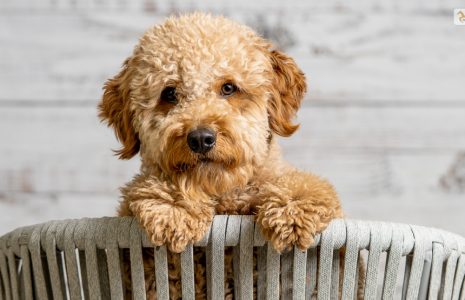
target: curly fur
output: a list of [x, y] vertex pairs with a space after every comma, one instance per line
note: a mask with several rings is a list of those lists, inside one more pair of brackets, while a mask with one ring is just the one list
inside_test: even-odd
[[[166, 244], [173, 253], [170, 254], [172, 298], [180, 298], [178, 260], [177, 253], [183, 250], [187, 244], [197, 241], [204, 235], [215, 214], [254, 214], [264, 233], [278, 251], [283, 251], [295, 245], [302, 249], [309, 247], [317, 233], [325, 228], [331, 219], [343, 216], [337, 195], [329, 183], [314, 175], [296, 170], [282, 160], [275, 135], [291, 136], [299, 127], [292, 122], [306, 91], [306, 79], [292, 58], [280, 51], [272, 49], [271, 44], [247, 27], [222, 17], [197, 13], [167, 19], [163, 24], [152, 27], [142, 36], [131, 57], [126, 60], [120, 73], [105, 83], [103, 97], [99, 106], [100, 118], [113, 127], [122, 146], [116, 153], [123, 159], [128, 159], [140, 152], [142, 164], [140, 173], [122, 189], [122, 200], [119, 210], [121, 216], [135, 216], [156, 246]], [[190, 150], [186, 142], [187, 135], [191, 130], [206, 126], [217, 134], [215, 148], [202, 156]], [[205, 282], [203, 278], [202, 253], [196, 255], [196, 277], [198, 298], [205, 294]], [[178, 102], [174, 104], [160, 100], [161, 91], [168, 86], [175, 86]], [[239, 88], [232, 96], [221, 96], [220, 89], [225, 82], [232, 82]], [[153, 272], [147, 262], [147, 292], [154, 298]], [[148, 262], [153, 254], [145, 253]]]

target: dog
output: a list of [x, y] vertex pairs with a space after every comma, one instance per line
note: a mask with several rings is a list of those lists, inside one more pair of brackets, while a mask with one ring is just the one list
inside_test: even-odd
[[[123, 147], [116, 152], [120, 159], [129, 159], [140, 153], [141, 163], [140, 173], [122, 188], [122, 199], [118, 212], [119, 216], [134, 216], [145, 230], [154, 245], [166, 245], [170, 251], [170, 286], [172, 299], [180, 299], [178, 255], [189, 244], [198, 241], [205, 235], [215, 214], [252, 214], [261, 226], [264, 236], [279, 253], [296, 246], [304, 250], [313, 244], [315, 235], [325, 229], [330, 221], [343, 215], [337, 194], [329, 182], [313, 174], [297, 170], [282, 159], [276, 137], [290, 137], [299, 127], [293, 120], [300, 106], [307, 89], [305, 76], [293, 59], [281, 51], [273, 48], [272, 44], [249, 28], [224, 17], [200, 13], [167, 18], [164, 23], [148, 29], [140, 39], [131, 56], [125, 60], [120, 72], [105, 83], [103, 96], [98, 108], [100, 118], [113, 128]], [[205, 269], [198, 254], [196, 258], [196, 298], [205, 298], [205, 280], [199, 278]], [[146, 286], [149, 297], [154, 298], [154, 273], [146, 262]], [[232, 283], [227, 283], [227, 299], [232, 297]], [[152, 258], [144, 254], [148, 262]]]

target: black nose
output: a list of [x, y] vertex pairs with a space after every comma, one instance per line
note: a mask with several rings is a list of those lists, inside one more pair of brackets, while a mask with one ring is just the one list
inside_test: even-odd
[[215, 133], [211, 129], [205, 128], [200, 128], [190, 132], [187, 137], [187, 142], [191, 150], [196, 153], [206, 153], [211, 150], [214, 146], [216, 141]]

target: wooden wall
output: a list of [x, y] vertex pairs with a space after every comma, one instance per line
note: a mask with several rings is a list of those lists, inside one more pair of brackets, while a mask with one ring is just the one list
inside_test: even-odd
[[339, 192], [348, 217], [403, 222], [440, 227], [465, 235], [465, 27], [453, 26], [453, 8], [461, 8], [460, 1], [436, 0], [426, 2], [414, 0], [370, 1], [292, 1], [220, 1], [85, 0], [1, 0], [0, 5], [0, 234], [19, 226], [55, 218], [112, 215], [118, 200], [118, 188], [135, 174], [139, 166], [138, 160], [117, 161], [110, 149], [119, 147], [112, 132], [97, 120], [96, 107], [104, 80], [116, 73], [143, 31], [172, 13], [200, 10], [224, 14], [252, 26], [277, 43], [296, 59], [309, 78], [310, 91], [299, 115], [301, 129], [295, 136], [281, 141], [286, 158], [301, 168], [323, 175], [332, 181]]

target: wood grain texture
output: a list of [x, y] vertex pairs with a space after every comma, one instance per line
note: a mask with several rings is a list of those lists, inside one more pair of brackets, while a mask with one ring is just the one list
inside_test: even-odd
[[[429, 161], [431, 157], [446, 157], [446, 161], [441, 161], [440, 171], [445, 173], [453, 155], [465, 147], [465, 124], [463, 120], [465, 108], [419, 108], [333, 107], [319, 107], [307, 106], [302, 108], [299, 114], [300, 130], [291, 138], [281, 139], [283, 150], [287, 158], [297, 166], [310, 170], [316, 169], [320, 172], [329, 169], [323, 174], [331, 177], [339, 172], [352, 172], [352, 169], [365, 170], [366, 174], [357, 180], [362, 184], [371, 180], [380, 180], [376, 174], [383, 174], [385, 183], [391, 181], [393, 175], [389, 173], [389, 160], [393, 157], [410, 157], [413, 162], [411, 168], [416, 165], [424, 167], [425, 171], [432, 167], [431, 163], [424, 165], [421, 160]], [[0, 140], [9, 141], [1, 146], [1, 160], [0, 173], [5, 180], [0, 182], [0, 190], [12, 192], [105, 192], [115, 190], [115, 184], [127, 180], [136, 172], [138, 165], [138, 158], [128, 161], [118, 161], [110, 149], [119, 147], [112, 131], [99, 122], [96, 116], [96, 108], [90, 105], [67, 107], [60, 106], [52, 107], [3, 107], [0, 111]], [[411, 178], [412, 184], [419, 179]]]
[[465, 30], [453, 24], [453, 8], [464, 7], [459, 0], [405, 1], [388, 1], [374, 0], [313, 2], [298, 0], [291, 4], [280, 1], [220, 1], [84, 0], [53, 0], [47, 1], [1, 0], [0, 9], [0, 234], [16, 227], [55, 218], [113, 215], [118, 199], [118, 188], [135, 174], [139, 167], [139, 160], [118, 161], [110, 150], [119, 147], [111, 130], [99, 123], [95, 107], [101, 95], [103, 82], [117, 72], [122, 62], [131, 52], [140, 34], [148, 27], [163, 20], [168, 14], [199, 10], [224, 14], [252, 26], [295, 58], [307, 75], [310, 91], [298, 117], [301, 127], [294, 137], [280, 140], [286, 158], [300, 168], [320, 174], [332, 182], [340, 194], [345, 209], [349, 217], [413, 223], [440, 227], [465, 234], [465, 99], [463, 87], [465, 63]]
[[301, 0], [286, 4], [281, 1], [236, 1], [232, 2], [204, 1], [199, 2], [130, 0], [44, 1], [7, 0], [0, 3], [0, 64], [3, 70], [0, 74], [0, 100], [42, 99], [47, 100], [82, 100], [98, 98], [105, 79], [116, 73], [123, 60], [130, 54], [138, 38], [146, 28], [162, 21], [168, 14], [200, 10], [221, 13], [250, 25], [274, 40], [294, 57], [310, 79], [310, 92], [313, 99], [366, 100], [418, 100], [422, 101], [463, 100], [463, 69], [465, 65], [465, 42], [463, 29], [453, 25], [453, 7], [460, 7], [460, 2], [434, 0], [427, 3], [412, 1], [363, 1], [351, 2], [330, 1], [320, 4]]
[[[450, 210], [446, 220], [456, 220], [456, 224], [463, 224], [463, 205], [461, 190], [444, 188], [441, 181], [455, 162], [455, 154], [465, 147], [465, 124], [463, 120], [465, 108], [388, 108], [364, 107], [324, 107], [307, 105], [299, 113], [301, 128], [293, 137], [281, 140], [285, 157], [299, 168], [319, 174], [327, 178], [336, 186], [347, 212], [350, 216], [362, 218], [368, 217], [407, 222], [411, 219], [423, 224], [444, 226], [444, 214]], [[94, 106], [84, 105], [69, 107], [3, 107], [0, 111], [0, 140], [9, 141], [1, 146], [0, 181], [1, 201], [11, 206], [30, 204], [36, 196], [43, 202], [49, 200], [51, 205], [73, 199], [103, 198], [101, 206], [112, 208], [117, 204], [117, 188], [130, 179], [138, 170], [138, 158], [128, 161], [118, 161], [109, 148], [119, 147], [111, 130], [98, 123]], [[69, 211], [62, 205], [64, 215], [78, 211], [84, 216], [88, 206], [78, 207], [79, 202], [70, 203]], [[429, 219], [435, 211], [444, 213], [435, 221]], [[455, 184], [464, 178], [458, 172], [455, 176]], [[418, 205], [420, 213], [414, 209]], [[107, 214], [113, 213], [109, 208]]]

